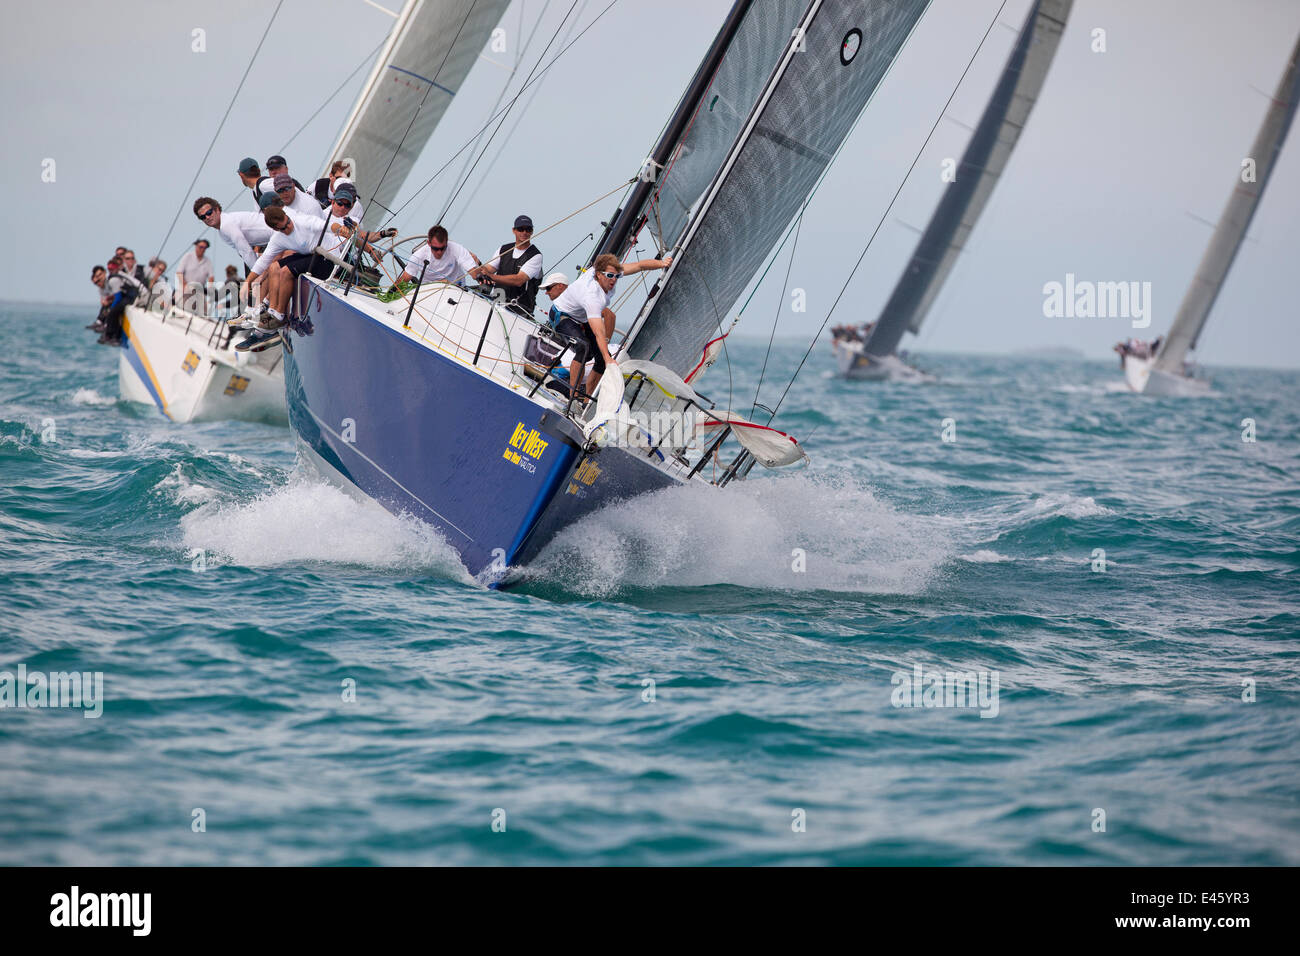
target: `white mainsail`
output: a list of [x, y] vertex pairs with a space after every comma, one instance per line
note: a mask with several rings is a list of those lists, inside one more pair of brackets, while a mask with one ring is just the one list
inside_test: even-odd
[[[1180, 375], [1186, 352], [1194, 348], [1259, 203], [1300, 101], [1300, 42], [1298, 38], [1253, 144], [1191, 284], [1185, 294], [1170, 330], [1156, 357], [1154, 369], [1173, 375]], [[1254, 164], [1254, 177], [1247, 176], [1249, 162]]]
[[372, 225], [388, 215], [389, 207], [431, 135], [488, 40], [510, 0], [407, 0], [395, 23], [388, 41], [328, 159], [349, 159], [366, 208], [365, 224]]

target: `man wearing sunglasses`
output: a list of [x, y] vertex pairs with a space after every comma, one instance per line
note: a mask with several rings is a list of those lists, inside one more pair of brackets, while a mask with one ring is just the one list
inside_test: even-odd
[[271, 238], [272, 232], [265, 222], [261, 213], [237, 211], [224, 212], [220, 203], [210, 197], [199, 197], [193, 205], [193, 212], [203, 224], [218, 231], [223, 241], [233, 249], [245, 265], [246, 276], [258, 258], [260, 248], [265, 247]]
[[491, 284], [500, 286], [505, 290], [504, 305], [527, 317], [532, 317], [542, 274], [542, 253], [532, 242], [533, 226], [532, 220], [527, 215], [519, 215], [514, 222], [514, 241], [501, 246], [496, 256], [483, 266], [483, 279]]
[[[318, 217], [299, 214], [292, 216], [282, 207], [272, 206], [264, 211], [264, 221], [273, 233], [265, 251], [257, 260], [240, 291], [241, 301], [252, 301], [245, 298], [249, 290], [265, 291], [269, 304], [267, 312], [259, 318], [257, 326], [246, 339], [235, 346], [236, 350], [245, 351], [268, 343], [276, 337], [277, 330], [287, 323], [284, 317], [294, 292], [298, 276], [307, 273], [318, 279], [326, 278], [334, 267], [328, 259], [312, 254], [327, 229], [326, 221]], [[259, 290], [265, 273], [267, 289]]]
[[597, 257], [593, 268], [584, 273], [554, 300], [554, 308], [559, 316], [555, 331], [573, 340], [575, 357], [570, 367], [570, 388], [576, 388], [582, 368], [588, 360], [594, 360], [593, 368], [584, 385], [588, 397], [593, 393], [608, 363], [613, 361], [607, 344], [615, 329], [616, 315], [610, 308], [617, 282], [622, 276], [652, 269], [667, 269], [671, 264], [672, 258], [644, 260], [623, 264], [612, 254], [607, 253]]
[[362, 206], [358, 201], [353, 186], [345, 181], [340, 181], [340, 185], [330, 201], [327, 233], [320, 246], [328, 251], [341, 254], [349, 239], [357, 232], [359, 242], [365, 244], [365, 250], [378, 262], [383, 258], [383, 251], [368, 244], [383, 238], [391, 238], [397, 235], [396, 228], [379, 231], [358, 230], [355, 225], [360, 218]]
[[416, 250], [408, 261], [401, 276], [396, 280], [395, 285], [404, 281], [420, 280], [424, 282], [443, 281], [464, 285], [467, 277], [478, 278], [482, 273], [477, 259], [465, 247], [449, 239], [447, 230], [439, 224], [429, 230], [427, 243]]
[[304, 191], [300, 191], [291, 177], [286, 173], [281, 172], [275, 176], [273, 182], [275, 191], [285, 208], [294, 212], [319, 217], [323, 214], [320, 206], [314, 199]]

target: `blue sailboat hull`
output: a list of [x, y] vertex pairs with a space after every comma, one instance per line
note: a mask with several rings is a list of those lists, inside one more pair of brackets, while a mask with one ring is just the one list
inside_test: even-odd
[[467, 364], [429, 348], [407, 333], [376, 320], [329, 287], [305, 286], [299, 292], [309, 309], [287, 332], [285, 363], [286, 394], [290, 423], [300, 441], [342, 478], [395, 514], [409, 513], [436, 527], [458, 552], [470, 573], [496, 582], [507, 566], [528, 562], [561, 529], [607, 503], [678, 482], [624, 449], [609, 448], [585, 455], [581, 431], [565, 417], [496, 382]]

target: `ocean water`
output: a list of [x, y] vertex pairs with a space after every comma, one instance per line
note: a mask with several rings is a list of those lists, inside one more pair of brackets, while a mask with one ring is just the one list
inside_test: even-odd
[[[76, 310], [1, 305], [0, 323], [0, 670], [103, 672], [102, 716], [71, 708], [0, 708], [0, 864], [1300, 864], [1300, 372], [1211, 369], [1216, 393], [1203, 399], [1154, 399], [1124, 393], [1115, 363], [1008, 357], [918, 356], [941, 380], [926, 386], [857, 384], [833, 378], [828, 344], [819, 344], [777, 421], [805, 441], [811, 465], [723, 489], [677, 489], [600, 512], [566, 532], [504, 593], [479, 588], [430, 528], [358, 501], [299, 470], [288, 430], [243, 422], [173, 426], [150, 409], [117, 401], [116, 355], [93, 344]], [[766, 345], [738, 342], [701, 385], [711, 399], [749, 408]], [[980, 706], [896, 706], [918, 667], [922, 676], [974, 671], [989, 692]], [[780, 342], [772, 355], [761, 401], [775, 402], [805, 343]]]

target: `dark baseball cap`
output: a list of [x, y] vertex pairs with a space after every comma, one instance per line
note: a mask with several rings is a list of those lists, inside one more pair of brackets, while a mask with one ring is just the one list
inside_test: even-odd
[[258, 203], [260, 209], [265, 209], [273, 205], [282, 205], [282, 204], [277, 194], [273, 192], [264, 192], [259, 196]]
[[279, 190], [289, 188], [294, 186], [294, 180], [286, 173], [282, 172], [275, 175], [273, 179], [273, 188], [278, 192]]
[[533, 223], [530, 217], [524, 215], [520, 215], [515, 219], [513, 228], [531, 230], [533, 229]]
[[249, 174], [256, 170], [260, 170], [257, 161], [251, 157], [246, 157], [239, 162], [238, 172], [244, 174]]
[[273, 168], [287, 166], [286, 160], [281, 155], [273, 155], [267, 160], [266, 167], [268, 171]]

